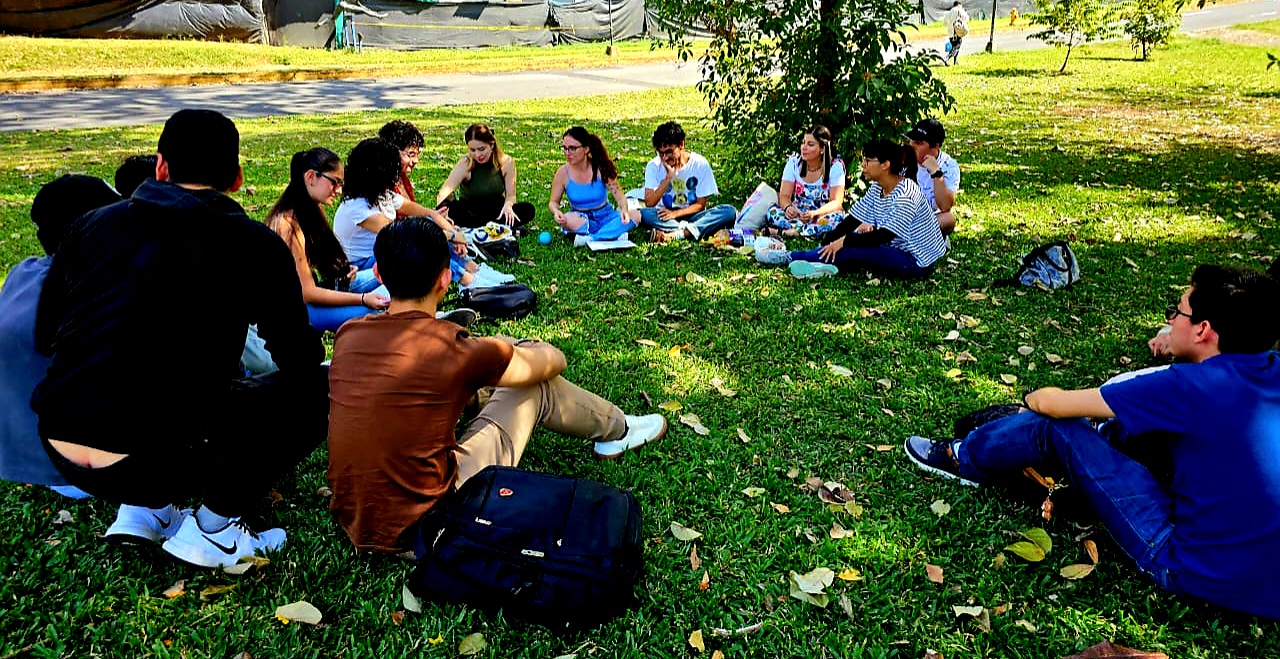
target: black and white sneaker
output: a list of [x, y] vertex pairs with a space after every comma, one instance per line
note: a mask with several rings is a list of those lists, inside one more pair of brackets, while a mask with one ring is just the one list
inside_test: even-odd
[[158, 509], [154, 509], [126, 504], [119, 507], [116, 519], [108, 528], [104, 536], [108, 540], [119, 543], [132, 544], [163, 543], [176, 534], [183, 521], [192, 514], [190, 509], [179, 509], [172, 505]]
[[469, 327], [478, 320], [478, 313], [470, 308], [460, 307], [447, 312], [437, 312], [436, 319], [454, 323], [465, 329]]
[[271, 552], [280, 548], [286, 540], [286, 533], [283, 529], [275, 528], [260, 532], [253, 532], [241, 521], [236, 519], [217, 531], [209, 532], [202, 529], [194, 514], [184, 519], [177, 533], [163, 544], [163, 550], [186, 563], [202, 567], [213, 568], [236, 565], [241, 559], [259, 553]]
[[941, 439], [935, 440], [917, 436], [910, 436], [904, 443], [904, 449], [908, 458], [919, 467], [928, 472], [947, 478], [959, 480], [962, 485], [978, 487], [979, 483], [966, 479], [960, 474], [959, 465], [952, 448], [953, 439]]

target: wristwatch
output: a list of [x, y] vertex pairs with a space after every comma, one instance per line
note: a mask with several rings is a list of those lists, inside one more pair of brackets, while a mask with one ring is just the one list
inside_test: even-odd
[[940, 168], [929, 175], [934, 179], [943, 178], [944, 174]]

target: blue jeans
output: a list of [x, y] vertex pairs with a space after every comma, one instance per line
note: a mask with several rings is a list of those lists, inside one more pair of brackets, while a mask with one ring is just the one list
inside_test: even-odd
[[[923, 268], [917, 265], [915, 257], [905, 251], [886, 245], [872, 247], [846, 247], [836, 253], [834, 263], [843, 274], [858, 270], [867, 270], [895, 278], [915, 278], [927, 276], [932, 272], [932, 268]], [[791, 253], [791, 260], [820, 262], [819, 249], [803, 251], [795, 251]]]
[[[327, 306], [307, 304], [307, 308], [309, 319], [313, 327], [320, 331], [335, 331], [346, 321], [373, 313], [375, 312], [363, 304], [336, 306]], [[384, 286], [380, 285], [369, 291], [353, 291], [357, 292], [381, 295], [389, 298], [389, 293]]]
[[717, 231], [732, 227], [737, 217], [737, 210], [729, 204], [720, 204], [703, 210], [690, 216], [686, 216], [676, 220], [662, 220], [658, 218], [658, 207], [649, 207], [641, 209], [641, 224], [665, 232], [671, 232], [684, 229], [690, 233], [696, 241], [714, 235]]
[[574, 232], [565, 230], [566, 234], [571, 233], [575, 235], [587, 235], [591, 241], [610, 241], [619, 239], [636, 226], [630, 223], [624, 224], [622, 214], [610, 205], [596, 210], [572, 210], [587, 220]]
[[[365, 293], [372, 292], [380, 288], [381, 284], [377, 279], [372, 270], [372, 264], [370, 264], [367, 269], [358, 270], [355, 275], [349, 283], [347, 290], [354, 293]], [[387, 293], [383, 292], [384, 296]]]
[[1017, 473], [1029, 466], [1049, 473], [1065, 471], [1070, 483], [1087, 501], [1121, 549], [1163, 589], [1179, 593], [1169, 559], [1169, 539], [1172, 532], [1173, 499], [1170, 491], [1158, 481], [1144, 465], [1128, 457], [1083, 419], [1054, 419], [1035, 413], [1026, 412], [995, 420], [972, 431], [957, 447], [956, 456], [962, 476], [978, 482]]

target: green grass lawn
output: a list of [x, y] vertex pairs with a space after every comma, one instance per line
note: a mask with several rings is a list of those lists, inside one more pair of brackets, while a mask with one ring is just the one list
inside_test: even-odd
[[454, 73], [458, 71], [483, 72], [568, 68], [586, 68], [671, 60], [676, 56], [671, 49], [652, 49], [648, 40], [618, 42], [614, 59], [606, 55], [606, 43], [569, 44], [552, 47], [518, 46], [472, 49], [437, 49], [401, 51], [375, 49], [332, 51], [324, 49], [254, 44], [177, 40], [67, 39], [0, 36], [0, 81], [115, 79], [126, 76], [237, 75], [266, 74], [285, 71], [345, 71], [366, 75], [412, 75]]
[[[487, 657], [677, 657], [698, 655], [685, 641], [697, 629], [727, 657], [921, 657], [929, 647], [948, 657], [1062, 657], [1104, 640], [1184, 658], [1280, 656], [1280, 625], [1173, 599], [1146, 582], [1101, 531], [1054, 519], [998, 496], [920, 475], [896, 448], [908, 434], [944, 435], [955, 417], [983, 405], [1014, 400], [1023, 387], [1096, 385], [1113, 373], [1151, 363], [1144, 345], [1197, 262], [1261, 265], [1277, 252], [1280, 236], [1272, 209], [1280, 189], [1280, 76], [1266, 72], [1264, 49], [1185, 39], [1143, 64], [1122, 44], [1078, 49], [1067, 75], [1054, 75], [1062, 54], [1051, 50], [977, 56], [942, 72], [957, 100], [946, 147], [963, 165], [960, 228], [945, 264], [927, 281], [896, 283], [853, 277], [802, 282], [736, 254], [685, 243], [596, 256], [564, 244], [523, 243], [527, 264], [503, 265], [542, 294], [538, 314], [485, 331], [550, 339], [569, 356], [568, 377], [635, 413], [652, 411], [645, 402], [678, 401], [712, 430], [699, 437], [673, 415], [667, 439], [616, 462], [596, 463], [587, 444], [541, 431], [535, 436], [522, 467], [589, 478], [633, 490], [644, 508], [647, 566], [637, 610], [596, 630], [566, 637], [454, 606], [398, 617], [407, 562], [354, 555], [326, 507], [323, 449], [277, 487], [283, 499], [260, 507], [259, 521], [287, 527], [290, 541], [261, 574], [240, 578], [180, 566], [157, 551], [125, 551], [100, 540], [116, 509], [105, 502], [74, 503], [35, 486], [0, 485], [0, 656], [67, 657], [453, 657], [466, 634], [484, 633]], [[290, 153], [321, 143], [343, 153], [392, 117], [412, 120], [428, 135], [416, 186], [428, 197], [462, 152], [460, 133], [471, 120], [487, 120], [520, 164], [520, 196], [543, 208], [559, 157], [557, 137], [579, 121], [606, 136], [627, 187], [640, 185], [652, 127], [670, 117], [685, 123], [692, 148], [717, 161], [715, 137], [699, 124], [707, 110], [693, 89], [627, 95], [240, 122], [249, 190], [236, 198], [260, 217], [283, 186]], [[39, 184], [67, 171], [109, 176], [123, 156], [153, 150], [159, 127], [7, 134], [0, 146], [0, 179], [0, 272], [39, 249], [26, 210]], [[1013, 271], [1019, 255], [1039, 243], [1071, 239], [1083, 263], [1084, 279], [1075, 289], [1053, 293], [987, 287]], [[821, 567], [859, 570], [861, 581], [835, 580], [826, 610], [787, 597], [787, 574]], [[994, 558], [1026, 528], [1046, 527], [1056, 545], [1041, 565]], [[847, 484], [864, 513], [834, 514], [801, 486], [809, 475]], [[325, 613], [321, 626], [285, 625], [273, 617], [276, 606], [305, 599]], [[1097, 539], [1102, 557], [1096, 572], [1077, 582], [1059, 576], [1060, 567], [1086, 560], [1081, 537]], [[953, 614], [955, 604], [1000, 608], [988, 631]], [[671, 521], [697, 529], [701, 571], [690, 568], [690, 546], [667, 533]], [[722, 184], [728, 201], [740, 202], [755, 181]], [[758, 624], [758, 633], [722, 639], [711, 630]], [[181, 356], [165, 355], [138, 368], [181, 367]], [[161, 591], [186, 578], [186, 594], [167, 600]], [[234, 584], [235, 589], [203, 602], [202, 589]], [[944, 568], [941, 586], [926, 579], [926, 563]], [[853, 533], [838, 541], [827, 534], [836, 521]], [[936, 499], [952, 506], [942, 518], [929, 510]], [[182, 478], [184, 465], [176, 464], [159, 478]], [[71, 523], [54, 525], [60, 509], [71, 512]], [[850, 616], [833, 601], [843, 595], [850, 601]], [[543, 210], [535, 224], [553, 226]]]

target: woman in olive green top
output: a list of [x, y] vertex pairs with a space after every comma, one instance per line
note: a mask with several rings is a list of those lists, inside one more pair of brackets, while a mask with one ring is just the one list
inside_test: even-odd
[[[492, 221], [518, 227], [532, 220], [535, 211], [532, 203], [516, 201], [516, 173], [514, 159], [501, 150], [491, 129], [483, 123], [469, 125], [464, 134], [469, 154], [460, 160], [442, 186], [437, 196], [438, 209], [448, 208], [448, 217], [458, 226], [477, 227]], [[451, 198], [456, 189], [457, 199]]]

